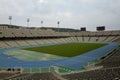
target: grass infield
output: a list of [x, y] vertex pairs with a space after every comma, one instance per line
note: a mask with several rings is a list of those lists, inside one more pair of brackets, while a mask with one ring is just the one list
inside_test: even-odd
[[55, 55], [67, 57], [71, 57], [83, 54], [90, 51], [101, 47], [106, 45], [108, 44], [102, 43], [67, 43], [65, 44], [61, 44], [46, 46], [35, 47], [29, 48], [24, 48], [24, 50], [27, 50], [32, 51], [45, 53]]

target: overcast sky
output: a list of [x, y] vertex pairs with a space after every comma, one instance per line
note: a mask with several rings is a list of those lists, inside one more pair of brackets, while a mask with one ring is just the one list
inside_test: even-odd
[[27, 26], [26, 22], [27, 18], [30, 18], [30, 26], [35, 27], [41, 26], [41, 20], [43, 20], [43, 26], [47, 27], [50, 26], [57, 27], [57, 21], [60, 21], [60, 27], [69, 28], [73, 28], [78, 29], [81, 27], [85, 27], [88, 29], [86, 30], [94, 31], [96, 30], [96, 26], [100, 26], [105, 25], [107, 30], [120, 30], [120, 0], [0, 0], [0, 24], [9, 24], [8, 16], [12, 16], [12, 24], [15, 25]]

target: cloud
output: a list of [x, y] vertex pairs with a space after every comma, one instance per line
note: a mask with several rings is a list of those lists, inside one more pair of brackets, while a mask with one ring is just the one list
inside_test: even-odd
[[38, 3], [42, 4], [46, 4], [47, 2], [47, 0], [38, 0]]
[[[78, 28], [78, 30], [81, 26], [85, 26], [90, 30], [95, 30], [95, 27], [101, 25], [111, 26], [109, 27], [112, 29], [120, 29], [119, 27], [120, 23], [119, 24], [120, 18], [120, 0], [0, 0], [0, 23], [8, 23], [8, 16], [13, 16], [13, 20], [12, 23], [18, 25], [26, 25], [26, 18], [28, 18], [28, 16], [31, 20], [30, 25], [33, 26], [39, 26], [41, 20], [44, 20], [44, 26], [56, 26], [56, 23], [59, 19], [61, 22], [60, 27]], [[112, 27], [113, 26], [115, 27]]]

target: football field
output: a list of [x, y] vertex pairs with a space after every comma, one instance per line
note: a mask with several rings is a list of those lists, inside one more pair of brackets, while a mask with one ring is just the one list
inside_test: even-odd
[[45, 53], [53, 55], [61, 56], [66, 57], [71, 57], [83, 54], [90, 51], [101, 47], [106, 45], [108, 44], [102, 43], [67, 43], [65, 44], [60, 44], [45, 46], [36, 47], [28, 48], [24, 48], [24, 50], [32, 51]]
[[101, 47], [107, 45], [103, 43], [66, 43], [64, 44], [55, 44], [44, 46], [45, 45], [35, 47], [25, 48], [21, 48], [17, 50], [9, 50], [4, 53], [5, 54], [9, 57], [7, 58], [11, 57], [16, 58], [21, 60], [30, 61], [45, 60], [52, 60], [65, 58], [77, 56], [83, 54], [92, 50], [94, 50]]

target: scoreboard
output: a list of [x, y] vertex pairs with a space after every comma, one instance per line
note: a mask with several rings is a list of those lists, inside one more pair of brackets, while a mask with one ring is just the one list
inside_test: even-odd
[[86, 31], [86, 27], [81, 27], [81, 31]]
[[105, 30], [105, 26], [99, 26], [95, 29], [97, 29], [97, 31], [104, 31]]

